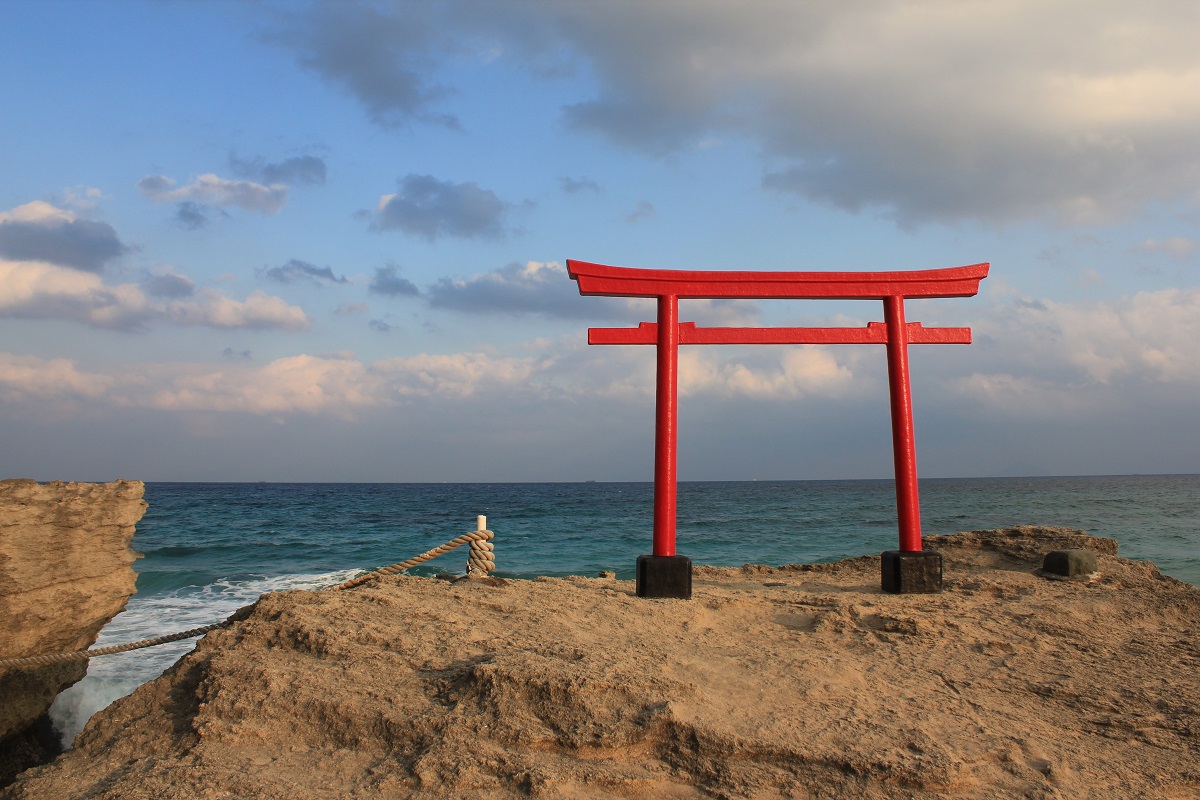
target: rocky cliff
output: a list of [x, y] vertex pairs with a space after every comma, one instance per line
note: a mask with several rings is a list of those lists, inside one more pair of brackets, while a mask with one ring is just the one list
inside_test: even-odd
[[[101, 628], [122, 610], [135, 589], [136, 574], [131, 566], [138, 555], [129, 548], [135, 528], [146, 507], [142, 482], [122, 480], [103, 484], [53, 482], [44, 484], [31, 480], [0, 480], [0, 659], [73, 651], [93, 645]], [[42, 717], [60, 691], [79, 680], [86, 673], [86, 661], [33, 669], [0, 669], [0, 783], [21, 768], [44, 757], [30, 728]]]
[[[379, 579], [351, 590], [273, 593], [236, 615], [232, 625], [208, 636], [166, 673], [94, 717], [69, 753], [0, 790], [0, 800], [167, 800], [171, 798], [613, 798], [842, 798], [846, 800], [994, 800], [998, 798], [1196, 798], [1200, 788], [1200, 590], [1161, 575], [1152, 564], [1118, 558], [1115, 542], [1059, 529], [1020, 528], [927, 539], [946, 559], [946, 591], [936, 595], [882, 595], [878, 556], [816, 566], [697, 568], [692, 601], [635, 598], [632, 582], [589, 578], [454, 582], [401, 576]], [[1045, 551], [1083, 547], [1097, 554], [1100, 572], [1079, 580], [1051, 580], [1039, 571]]]

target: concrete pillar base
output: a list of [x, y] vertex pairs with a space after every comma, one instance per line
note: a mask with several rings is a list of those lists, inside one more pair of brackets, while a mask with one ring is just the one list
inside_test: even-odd
[[636, 564], [636, 593], [638, 597], [661, 598], [690, 599], [692, 591], [692, 564], [690, 558], [683, 556], [665, 556], [643, 555], [638, 557]]
[[1042, 568], [1045, 573], [1065, 577], [1077, 578], [1090, 576], [1098, 570], [1098, 558], [1096, 552], [1085, 549], [1069, 549], [1052, 551], [1045, 555]]
[[899, 594], [922, 593], [938, 593], [942, 591], [942, 556], [937, 551], [884, 551], [881, 556], [882, 590], [888, 593]]

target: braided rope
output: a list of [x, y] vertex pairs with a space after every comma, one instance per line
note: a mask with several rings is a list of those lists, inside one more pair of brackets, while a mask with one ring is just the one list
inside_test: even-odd
[[186, 631], [123, 644], [57, 654], [50, 654], [0, 660], [0, 668], [38, 667], [89, 659], [93, 657], [118, 653], [155, 646], [201, 635], [227, 625], [228, 621], [222, 621]]
[[[467, 573], [469, 577], [485, 577], [495, 569], [494, 552], [494, 546], [489, 540], [474, 539], [469, 542], [470, 551], [467, 564]], [[483, 533], [491, 534], [489, 530]]]
[[471, 554], [468, 560], [468, 574], [473, 575], [481, 572], [485, 575], [496, 567], [492, 553], [494, 547], [489, 541], [495, 536], [491, 530], [477, 530], [459, 536], [425, 553], [408, 560], [379, 569], [332, 587], [334, 592], [358, 586], [376, 577], [398, 573], [450, 551], [464, 544], [471, 544]]
[[[414, 558], [373, 571], [330, 588], [335, 592], [357, 586], [379, 576], [394, 574], [439, 556], [464, 544], [469, 544], [470, 550], [467, 565], [467, 574], [471, 577], [484, 577], [495, 568], [493, 539], [495, 534], [489, 530], [476, 530], [460, 536]], [[156, 646], [201, 635], [229, 625], [227, 620], [181, 632], [122, 644], [65, 653], [41, 655], [16, 658], [0, 659], [0, 670], [16, 668], [39, 667], [90, 659], [97, 656], [108, 655]]]

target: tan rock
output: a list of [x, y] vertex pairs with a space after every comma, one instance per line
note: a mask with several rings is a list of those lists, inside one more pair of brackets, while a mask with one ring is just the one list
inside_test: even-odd
[[[131, 566], [138, 556], [130, 547], [136, 524], [146, 509], [142, 482], [121, 480], [104, 484], [51, 482], [42, 485], [33, 480], [0, 480], [0, 659], [74, 651], [92, 646], [103, 626], [122, 610], [135, 589], [136, 574]], [[34, 669], [0, 669], [0, 743], [20, 733], [47, 710], [57, 694], [85, 675], [86, 661]]]

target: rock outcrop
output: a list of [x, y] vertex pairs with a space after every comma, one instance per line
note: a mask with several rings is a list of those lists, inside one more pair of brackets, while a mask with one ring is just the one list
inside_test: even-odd
[[[0, 792], [0, 800], [169, 800], [173, 798], [626, 798], [843, 798], [847, 800], [1133, 797], [1190, 798], [1200, 789], [1200, 589], [1161, 575], [1152, 564], [1117, 558], [1115, 542], [1057, 529], [1022, 528], [930, 538], [946, 558], [945, 592], [935, 595], [882, 595], [878, 556], [814, 566], [697, 568], [691, 601], [639, 599], [629, 581], [595, 578], [452, 582], [402, 576], [379, 579], [351, 590], [268, 594], [165, 673], [93, 717], [71, 751]], [[1100, 570], [1089, 580], [1052, 580], [1038, 575], [1044, 552], [1067, 547], [1096, 551]]]
[[[0, 659], [74, 651], [92, 646], [103, 626], [122, 610], [135, 589], [136, 575], [131, 565], [138, 556], [130, 547], [135, 528], [146, 508], [143, 483], [123, 480], [103, 484], [51, 482], [42, 485], [33, 480], [0, 480]], [[36, 668], [0, 670], [0, 786], [18, 770], [45, 758], [35, 728], [59, 692], [84, 677], [86, 661]]]

